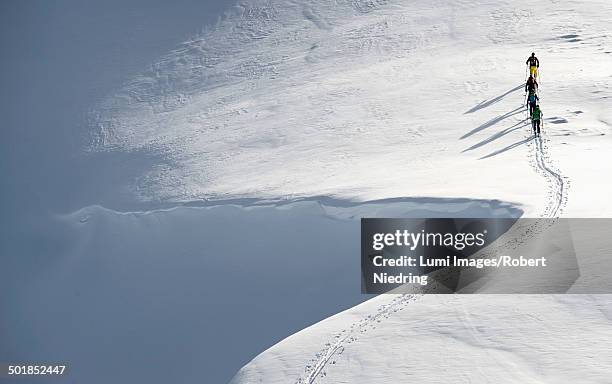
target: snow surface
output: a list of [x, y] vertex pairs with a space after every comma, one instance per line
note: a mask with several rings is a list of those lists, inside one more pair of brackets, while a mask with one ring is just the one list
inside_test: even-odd
[[[181, 201], [242, 196], [271, 198], [327, 195], [364, 200], [399, 196], [473, 197], [523, 203], [529, 216], [539, 216], [547, 201], [547, 180], [531, 170], [529, 158], [537, 151], [524, 121], [522, 85], [525, 77], [524, 61], [533, 49], [542, 61], [541, 94], [545, 119], [544, 147], [555, 147], [554, 162], [571, 159], [597, 142], [609, 142], [611, 117], [607, 102], [611, 92], [609, 70], [612, 60], [608, 44], [609, 1], [588, 3], [566, 1], [516, 2], [493, 1], [487, 2], [456, 1], [416, 2], [358, 0], [333, 2], [320, 1], [296, 2], [255, 1], [235, 6], [226, 18], [200, 38], [186, 42], [99, 105], [92, 117], [96, 125], [92, 151], [147, 151], [161, 153], [167, 160], [135, 180], [133, 188], [143, 200]], [[588, 204], [586, 215], [600, 214], [597, 204]], [[609, 189], [596, 196], [600, 199], [608, 195]], [[598, 167], [611, 168], [598, 160]]]
[[257, 357], [237, 374], [232, 383], [391, 383], [408, 382], [433, 383], [608, 383], [610, 379], [612, 302], [612, 296], [560, 295], [435, 295], [416, 296], [381, 295], [358, 306], [328, 319], [289, 337]]
[[[511, 201], [525, 208], [527, 216], [610, 216], [607, 200], [612, 190], [606, 177], [612, 168], [609, 153], [611, 116], [608, 101], [611, 89], [608, 21], [612, 12], [609, 2], [475, 2], [447, 1], [434, 2], [256, 3], [238, 7], [214, 29], [177, 49], [100, 106], [92, 117], [98, 127], [91, 151], [154, 151], [169, 160], [136, 180], [133, 187], [142, 199], [176, 202], [243, 196], [273, 199], [328, 195], [357, 200], [405, 196], [489, 198]], [[234, 383], [339, 382], [363, 383], [416, 381], [429, 382], [606, 382], [611, 375], [610, 296], [381, 296], [293, 335], [255, 358], [234, 377]], [[531, 140], [522, 107], [523, 60], [533, 49], [542, 61], [540, 84], [545, 120], [543, 140]]]
[[[357, 245], [357, 232], [348, 231], [360, 216], [428, 215], [436, 208], [451, 215], [474, 203], [485, 216], [516, 214], [519, 208], [528, 216], [610, 217], [610, 150], [612, 58], [610, 27], [612, 5], [607, 1], [398, 1], [369, 0], [253, 1], [236, 4], [220, 22], [177, 48], [92, 108], [90, 154], [118, 159], [106, 173], [120, 174], [135, 159], [137, 173], [127, 191], [155, 208], [213, 200], [225, 206], [125, 214], [93, 206], [62, 216], [61, 223], [32, 223], [28, 233], [16, 224], [16, 236], [1, 243], [6, 268], [0, 270], [2, 308], [0, 312], [1, 356], [48, 360], [59, 356], [75, 360], [74, 377], [82, 382], [192, 382], [217, 382], [228, 366], [240, 363], [293, 330], [359, 301], [348, 293], [322, 307], [305, 305], [288, 323], [286, 311], [312, 298], [264, 299], [253, 310], [232, 307], [224, 293], [201, 283], [198, 276], [218, 261], [224, 270], [252, 255], [240, 248], [228, 259], [210, 259], [205, 247], [231, 235], [212, 220], [248, 220], [287, 228], [301, 222], [307, 230], [326, 229], [330, 216], [349, 222], [333, 228], [347, 233], [346, 242]], [[612, 375], [611, 296], [557, 295], [394, 296], [382, 295], [302, 330], [257, 356], [237, 373], [232, 383], [395, 383], [399, 382], [524, 383], [607, 383]], [[534, 50], [541, 60], [541, 96], [545, 119], [543, 140], [530, 139], [523, 108], [524, 59]], [[226, 339], [229, 323], [244, 328], [237, 339]], [[256, 207], [264, 200], [289, 202], [276, 207]], [[116, 368], [100, 375], [100, 360]], [[317, 201], [335, 202], [319, 212]], [[244, 304], [252, 298], [247, 291], [237, 302]], [[405, 201], [419, 202], [419, 208], [399, 204]], [[162, 362], [176, 362], [172, 372]], [[379, 199], [380, 205], [358, 204]], [[97, 167], [83, 171], [97, 176]]]
[[[143, 175], [132, 187], [143, 201], [158, 200], [176, 202], [246, 196], [273, 200], [309, 196], [331, 196], [351, 200], [414, 196], [498, 199], [519, 205], [528, 217], [609, 217], [612, 186], [607, 177], [612, 169], [609, 149], [612, 118], [609, 99], [612, 94], [611, 3], [607, 1], [383, 1], [255, 1], [236, 6], [226, 18], [200, 38], [187, 42], [101, 104], [92, 118], [97, 125], [91, 151], [158, 151], [169, 161]], [[609, 296], [547, 296], [397, 297], [384, 295], [301, 331], [261, 354], [237, 374], [232, 383], [345, 382], [356, 383], [391, 382], [605, 382], [612, 376]], [[541, 61], [540, 94], [545, 119], [542, 139], [531, 139], [524, 108], [525, 59], [534, 50]]]

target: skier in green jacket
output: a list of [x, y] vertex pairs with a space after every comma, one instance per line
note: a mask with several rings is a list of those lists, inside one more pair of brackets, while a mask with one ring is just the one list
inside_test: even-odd
[[534, 136], [539, 137], [540, 135], [540, 127], [542, 123], [543, 115], [543, 114], [540, 108], [539, 104], [536, 104], [533, 109], [531, 117]]

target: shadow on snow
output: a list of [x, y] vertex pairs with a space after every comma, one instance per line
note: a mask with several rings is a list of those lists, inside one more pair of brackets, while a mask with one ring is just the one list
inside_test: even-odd
[[494, 98], [489, 100], [485, 100], [463, 113], [466, 114], [472, 113], [496, 103], [511, 93], [520, 89], [524, 87], [524, 84], [520, 84], [514, 88]]
[[494, 125], [507, 118], [520, 113], [524, 111], [524, 106], [521, 105], [513, 110], [506, 113], [502, 115], [496, 117], [486, 122], [475, 128], [469, 132], [463, 135], [460, 139], [464, 139], [473, 135], [485, 129]]
[[496, 133], [488, 138], [480, 142], [475, 144], [470, 147], [463, 150], [462, 153], [470, 151], [481, 147], [502, 137], [512, 132], [521, 128], [529, 126], [529, 122], [524, 121], [520, 121], [512, 126]]
[[480, 160], [492, 157], [512, 149], [524, 144], [528, 143], [530, 141], [535, 137], [531, 136], [529, 137], [519, 141], [499, 150], [493, 152], [485, 156], [479, 158], [479, 161]]

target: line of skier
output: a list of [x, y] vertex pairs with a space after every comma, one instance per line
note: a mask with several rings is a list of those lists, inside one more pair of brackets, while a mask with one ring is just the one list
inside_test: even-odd
[[529, 116], [531, 120], [534, 136], [539, 137], [540, 135], [540, 128], [543, 127], [543, 116], [540, 105], [538, 94], [538, 85], [537, 81], [539, 66], [539, 61], [533, 52], [526, 62], [526, 66], [528, 64], [529, 76], [525, 85], [525, 91], [527, 95], [527, 105], [529, 112]]

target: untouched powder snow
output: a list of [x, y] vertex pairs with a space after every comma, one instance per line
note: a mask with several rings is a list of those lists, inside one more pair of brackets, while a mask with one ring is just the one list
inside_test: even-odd
[[[141, 200], [168, 203], [243, 197], [273, 200], [332, 195], [348, 201], [420, 196], [502, 200], [520, 206], [529, 217], [611, 216], [608, 199], [612, 195], [610, 145], [611, 130], [612, 4], [608, 1], [376, 1], [348, 1], [256, 1], [237, 4], [219, 24], [196, 39], [189, 40], [97, 106], [91, 116], [95, 129], [89, 150], [116, 153], [154, 153], [164, 159], [139, 176], [130, 187]], [[405, 296], [383, 295], [298, 332], [256, 357], [235, 375], [232, 383], [396, 383], [401, 382], [460, 383], [606, 383], [612, 375], [611, 296], [490, 295], [466, 296]], [[525, 59], [534, 50], [541, 61], [540, 94], [545, 119], [541, 141], [531, 138], [524, 104]]]

